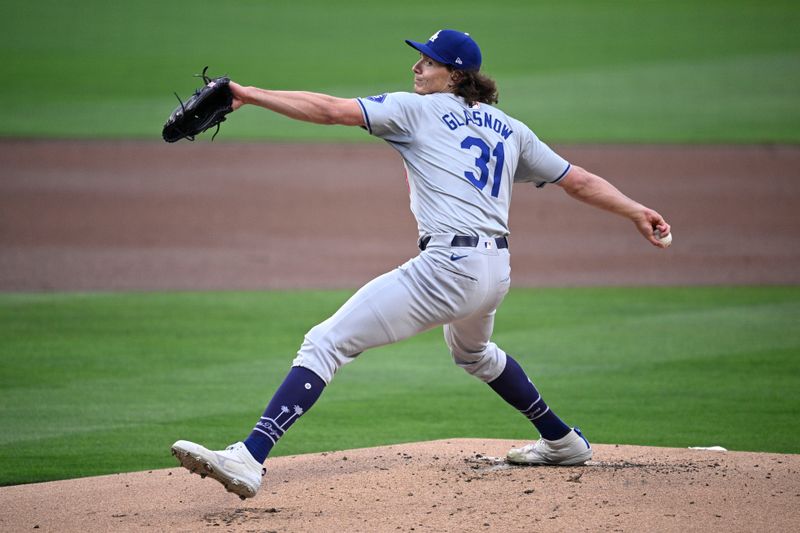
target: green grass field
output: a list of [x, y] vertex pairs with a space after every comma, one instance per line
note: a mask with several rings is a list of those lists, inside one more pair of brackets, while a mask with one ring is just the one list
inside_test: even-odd
[[[285, 374], [305, 331], [336, 309], [349, 293], [302, 291], [261, 293], [0, 294], [0, 485], [174, 466], [168, 446], [183, 437], [219, 447], [245, 437]], [[524, 365], [550, 404], [569, 422], [581, 426], [593, 442], [672, 446], [721, 445], [729, 449], [798, 453], [796, 413], [800, 412], [800, 287], [718, 288], [513, 289], [498, 314], [495, 340]], [[452, 365], [438, 329], [401, 343], [367, 352], [339, 373], [318, 404], [279, 442], [274, 454], [281, 455], [451, 437], [533, 438], [533, 427], [487, 387]]]
[[[314, 0], [301, 2], [195, 1], [112, 3], [95, 0], [29, 2], [6, 0], [0, 22], [0, 60], [6, 76], [0, 94], [9, 104], [0, 128], [0, 137], [133, 137], [159, 139], [161, 126], [176, 103], [173, 90], [185, 98], [198, 84], [191, 76], [210, 64], [212, 74], [226, 73], [242, 83], [281, 89], [307, 89], [351, 97], [412, 88], [410, 69], [416, 53], [402, 42], [404, 38], [425, 39], [441, 26], [469, 30], [484, 49], [484, 70], [497, 79], [501, 89], [501, 106], [551, 142], [800, 142], [800, 11], [794, 1], [723, 0], [509, 1], [493, 4], [472, 0], [386, 3]], [[219, 139], [365, 140], [368, 136], [356, 128], [322, 127], [291, 122], [258, 109], [245, 109], [228, 120]]]

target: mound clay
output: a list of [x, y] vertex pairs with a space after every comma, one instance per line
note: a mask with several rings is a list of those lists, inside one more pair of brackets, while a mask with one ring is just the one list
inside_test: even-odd
[[1, 488], [0, 493], [0, 528], [6, 531], [150, 531], [409, 532], [655, 531], [797, 531], [800, 526], [800, 455], [790, 455], [606, 445], [595, 445], [595, 457], [584, 467], [512, 467], [500, 459], [516, 441], [456, 439], [269, 459], [264, 485], [255, 498], [243, 501], [225, 491], [216, 481], [199, 477], [179, 468]]

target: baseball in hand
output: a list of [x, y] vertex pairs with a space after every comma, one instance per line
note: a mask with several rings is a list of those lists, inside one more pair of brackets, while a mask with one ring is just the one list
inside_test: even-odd
[[654, 235], [663, 245], [667, 247], [671, 245], [672, 239], [672, 232], [661, 238], [661, 234], [660, 230], [656, 229], [654, 231]]

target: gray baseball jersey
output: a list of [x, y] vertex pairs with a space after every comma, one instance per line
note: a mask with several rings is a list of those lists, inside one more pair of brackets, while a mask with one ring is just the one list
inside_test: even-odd
[[449, 93], [422, 95], [398, 92], [359, 99], [369, 133], [385, 140], [401, 154], [405, 165], [410, 191], [411, 209], [417, 221], [420, 235], [450, 233], [478, 236], [503, 236], [509, 234], [508, 217], [513, 181], [533, 182], [538, 186], [559, 181], [569, 169], [569, 164], [544, 143], [524, 124], [491, 105], [484, 104], [468, 107], [462, 98]]
[[[394, 93], [359, 99], [369, 132], [388, 141], [403, 156], [409, 184], [412, 210], [418, 222], [419, 235], [428, 237], [420, 254], [399, 267], [369, 282], [352, 296], [334, 315], [308, 332], [293, 364], [309, 368], [329, 383], [337, 370], [370, 348], [395, 342], [440, 325], [455, 363], [479, 379], [490, 382], [498, 377], [506, 365], [506, 353], [490, 340], [496, 310], [510, 288], [510, 255], [504, 238], [508, 233], [508, 215], [513, 181], [529, 181], [539, 186], [560, 181], [569, 169], [569, 164], [543, 143], [525, 125], [490, 105], [466, 106], [462, 98], [443, 93], [423, 96], [409, 93]], [[477, 237], [472, 239], [454, 239], [454, 235]]]

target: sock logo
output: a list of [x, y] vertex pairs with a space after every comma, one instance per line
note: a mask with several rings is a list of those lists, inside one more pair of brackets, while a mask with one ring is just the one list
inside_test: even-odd
[[313, 405], [325, 388], [325, 382], [311, 370], [298, 366], [292, 368], [282, 384], [275, 393], [244, 443], [247, 448], [256, 460], [263, 463], [276, 443], [305, 412]]
[[262, 417], [262, 418], [256, 425], [256, 429], [258, 429], [272, 438], [273, 441], [277, 441], [281, 435], [278, 431], [273, 425], [274, 421], [270, 419], [266, 419]]

